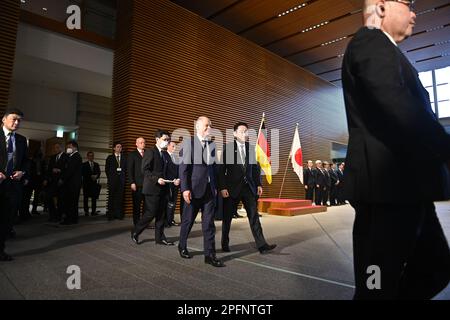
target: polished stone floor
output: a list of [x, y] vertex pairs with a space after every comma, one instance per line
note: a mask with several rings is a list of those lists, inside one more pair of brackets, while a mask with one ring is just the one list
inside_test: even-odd
[[[186, 260], [180, 258], [176, 247], [166, 247], [154, 244], [154, 230], [148, 229], [141, 235], [142, 245], [136, 245], [130, 241], [131, 219], [108, 222], [104, 216], [80, 218], [80, 224], [73, 226], [60, 226], [46, 222], [46, 216], [42, 215], [16, 227], [17, 237], [7, 242], [7, 252], [15, 257], [14, 261], [0, 264], [0, 299], [137, 299], [256, 300], [346, 300], [352, 298], [354, 281], [353, 276], [351, 234], [354, 212], [349, 205], [329, 208], [328, 212], [294, 217], [283, 217], [264, 215], [261, 220], [267, 241], [279, 245], [271, 254], [262, 255], [257, 252], [246, 218], [233, 219], [231, 235], [231, 253], [225, 253], [218, 250], [218, 257], [225, 261], [226, 268], [215, 268], [204, 263], [202, 253], [202, 235], [200, 222], [194, 225], [188, 244], [194, 259]], [[450, 202], [437, 203], [438, 214], [448, 239], [450, 239]], [[67, 288], [68, 273], [67, 268], [74, 265], [80, 268], [81, 290], [71, 290]], [[166, 229], [166, 234], [173, 242], [178, 240], [179, 226]], [[450, 299], [450, 285], [436, 299]], [[216, 221], [217, 232], [216, 243], [220, 244], [221, 221]]]

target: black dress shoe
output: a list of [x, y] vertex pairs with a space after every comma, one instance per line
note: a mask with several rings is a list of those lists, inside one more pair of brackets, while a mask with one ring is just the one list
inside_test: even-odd
[[158, 241], [156, 241], [156, 244], [169, 246], [173, 246], [174, 244], [174, 242], [168, 241], [165, 239], [164, 240]]
[[258, 249], [261, 254], [265, 254], [269, 252], [275, 248], [276, 248], [277, 245], [275, 244], [270, 245], [266, 244], [261, 247], [259, 248]]
[[169, 224], [172, 226], [180, 226], [181, 224], [174, 221], [173, 221]]
[[4, 262], [8, 261], [12, 261], [13, 260], [12, 256], [9, 255], [4, 252], [0, 253], [0, 261]]
[[205, 256], [205, 263], [208, 264], [209, 264], [215, 267], [225, 267], [224, 263], [220, 260], [215, 257], [217, 256]]
[[229, 245], [222, 245], [222, 251], [225, 252], [231, 252], [230, 247], [229, 249]]
[[180, 256], [185, 259], [191, 259], [192, 257], [187, 249], [184, 249], [178, 248]]
[[133, 232], [132, 231], [131, 236], [132, 241], [138, 245], [140, 244], [139, 240], [139, 236], [135, 233]]

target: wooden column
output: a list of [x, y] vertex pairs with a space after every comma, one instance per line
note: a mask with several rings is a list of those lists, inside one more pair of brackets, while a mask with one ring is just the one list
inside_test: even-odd
[[0, 114], [2, 114], [8, 105], [9, 93], [13, 70], [16, 45], [16, 40], [18, 28], [20, 7], [20, 1], [16, 0], [2, 0], [0, 3]]

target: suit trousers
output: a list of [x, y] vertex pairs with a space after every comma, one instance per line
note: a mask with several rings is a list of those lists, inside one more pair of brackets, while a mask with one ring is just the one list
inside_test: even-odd
[[125, 189], [125, 183], [118, 179], [108, 184], [108, 218], [115, 218], [120, 219], [124, 217], [123, 206], [124, 193]]
[[91, 198], [91, 213], [94, 214], [96, 213], [96, 208], [97, 198], [94, 196], [89, 196], [84, 190], [83, 195], [84, 211], [85, 213], [89, 213], [89, 198]]
[[314, 186], [308, 186], [308, 189], [305, 189], [305, 198], [306, 200], [310, 200], [313, 201], [314, 195]]
[[224, 205], [222, 225], [222, 238], [221, 240], [222, 246], [229, 246], [229, 236], [233, 215], [237, 210], [238, 205], [241, 200], [247, 213], [247, 216], [253, 236], [255, 240], [257, 248], [259, 248], [265, 245], [266, 241], [263, 235], [262, 227], [261, 225], [257, 208], [257, 199], [250, 189], [248, 185], [244, 185], [239, 195], [235, 198], [229, 197], [224, 199]]
[[78, 223], [79, 194], [80, 196], [81, 186], [67, 186], [63, 188], [63, 195], [64, 200], [63, 207], [63, 211], [65, 215], [64, 221], [72, 223]]
[[133, 223], [135, 227], [137, 223], [138, 223], [142, 216], [145, 208], [145, 197], [142, 193], [142, 187], [137, 187], [136, 191], [132, 191], [133, 212]]
[[215, 226], [214, 222], [215, 210], [215, 199], [211, 190], [210, 184], [208, 184], [204, 196], [201, 198], [192, 198], [190, 204], [184, 203], [184, 207], [180, 232], [179, 248], [183, 249], [187, 249], [187, 239], [200, 209], [202, 212], [202, 228], [204, 244], [204, 256], [214, 256], [216, 252], [215, 247]]
[[165, 216], [165, 209], [167, 201], [165, 195], [162, 193], [155, 195], [145, 195], [145, 209], [144, 213], [142, 217], [137, 223], [134, 228], [134, 233], [140, 235], [149, 225], [155, 218], [155, 241], [159, 242], [166, 239], [164, 232]]
[[324, 200], [325, 187], [324, 186], [320, 186], [318, 189], [316, 185], [315, 192], [315, 204], [318, 205], [322, 205], [322, 203]]
[[179, 192], [179, 188], [174, 186], [169, 186], [169, 191], [167, 195], [168, 201], [167, 200], [166, 215], [166, 223], [169, 224], [174, 220], [176, 205]]
[[3, 181], [0, 185], [0, 253], [3, 253], [5, 248], [5, 243], [7, 236], [13, 225], [13, 221], [16, 213], [19, 207], [20, 199], [20, 187], [18, 183], [8, 179]]
[[[446, 287], [450, 279], [450, 253], [448, 244], [436, 214], [434, 203], [405, 204], [374, 204], [352, 203], [356, 211], [353, 232], [354, 269], [356, 284], [354, 299], [430, 299]], [[381, 288], [369, 290], [368, 279], [374, 272], [367, 269], [371, 266], [379, 267]]]

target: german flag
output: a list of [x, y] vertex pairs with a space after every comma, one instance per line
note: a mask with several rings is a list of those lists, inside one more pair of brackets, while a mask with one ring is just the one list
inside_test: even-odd
[[265, 125], [265, 116], [264, 113], [259, 131], [256, 147], [256, 161], [258, 162], [266, 177], [268, 184], [272, 184], [272, 174], [271, 169], [270, 152], [270, 148], [267, 137], [267, 131]]

